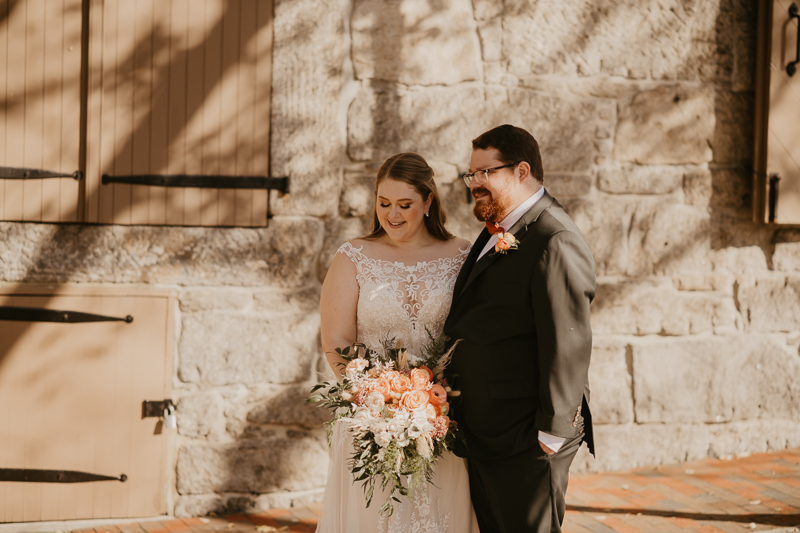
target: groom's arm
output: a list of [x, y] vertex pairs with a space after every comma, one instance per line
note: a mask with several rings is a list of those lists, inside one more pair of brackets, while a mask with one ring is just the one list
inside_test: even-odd
[[595, 266], [590, 250], [581, 236], [563, 229], [551, 236], [535, 269], [531, 292], [538, 341], [539, 401], [536, 414], [535, 427], [540, 431], [556, 437], [569, 438], [576, 436], [578, 429], [573, 424], [582, 403], [584, 388], [587, 381], [592, 339], [589, 311], [589, 307], [595, 291]]

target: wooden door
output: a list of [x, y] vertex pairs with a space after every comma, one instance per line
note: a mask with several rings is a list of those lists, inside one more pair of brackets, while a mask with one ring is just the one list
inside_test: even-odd
[[[81, 87], [81, 64], [82, 0], [48, 0], [22, 1], [0, 0], [0, 167], [26, 168], [69, 174], [79, 170]], [[42, 179], [0, 179], [0, 220], [48, 222], [69, 222], [78, 220], [80, 182], [70, 177]]]
[[[792, 0], [768, 0], [759, 2], [759, 41], [757, 54], [755, 182], [754, 211], [756, 220], [781, 224], [800, 224], [800, 72], [790, 76], [787, 66], [797, 60], [798, 18], [791, 16], [790, 9], [793, 4]], [[796, 69], [800, 71], [800, 64], [796, 64]], [[795, 2], [795, 11], [799, 7]]]
[[0, 291], [0, 305], [85, 312], [116, 317], [133, 316], [133, 322], [98, 322], [74, 324], [2, 321], [0, 325], [0, 468], [70, 470], [113, 476], [126, 475], [128, 480], [66, 484], [56, 483], [0, 482], [0, 522], [16, 522], [95, 518], [152, 516], [166, 513], [167, 461], [168, 442], [175, 430], [156, 431], [160, 426], [156, 418], [142, 418], [142, 401], [170, 398], [172, 371], [172, 304], [170, 293], [139, 290], [64, 288], [56, 292], [43, 290], [19, 294], [12, 290]]

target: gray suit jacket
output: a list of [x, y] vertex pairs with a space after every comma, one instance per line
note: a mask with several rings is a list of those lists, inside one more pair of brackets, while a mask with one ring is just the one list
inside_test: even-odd
[[595, 264], [589, 247], [579, 229], [556, 200], [547, 193], [510, 229], [519, 242], [519, 249], [493, 255], [489, 252], [476, 262], [476, 258], [490, 238], [485, 229], [478, 238], [457, 279], [451, 309], [444, 328], [451, 341], [461, 339], [448, 370], [456, 388], [462, 391], [460, 404], [453, 414], [466, 439], [467, 449], [455, 448], [458, 455], [485, 458], [511, 456], [538, 445], [538, 430], [568, 439], [577, 436], [583, 424], [589, 450], [594, 452], [589, 404], [588, 373], [592, 342], [589, 308], [595, 292]]

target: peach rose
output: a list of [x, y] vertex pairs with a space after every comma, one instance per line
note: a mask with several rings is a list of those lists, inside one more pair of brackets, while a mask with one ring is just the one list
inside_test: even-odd
[[512, 248], [516, 248], [516, 239], [512, 233], [504, 233], [498, 234], [498, 240], [495, 246], [495, 252], [504, 252]]
[[389, 380], [392, 391], [401, 394], [411, 389], [411, 381], [408, 376], [397, 373], [398, 374]]
[[401, 374], [398, 371], [394, 370], [387, 370], [382, 373], [380, 377], [384, 379], [385, 379], [391, 383], [392, 379], [393, 379]]
[[435, 384], [429, 389], [430, 400], [432, 404], [436, 405], [440, 405], [447, 402], [447, 393], [445, 389], [441, 385]]
[[391, 398], [391, 387], [388, 381], [382, 378], [379, 378], [372, 381], [368, 385], [368, 389], [372, 392], [380, 392], [383, 396], [385, 401], [389, 401]]
[[411, 371], [410, 377], [411, 388], [419, 390], [423, 389], [427, 389], [430, 382], [429, 372], [424, 369], [420, 368], [416, 368]]
[[429, 380], [433, 381], [433, 371], [429, 368], [426, 366], [421, 366], [417, 368], [419, 368], [427, 371], [429, 375]]
[[403, 394], [400, 400], [400, 406], [404, 409], [411, 411], [424, 408], [429, 405], [429, 396], [426, 391], [420, 390], [411, 390]]

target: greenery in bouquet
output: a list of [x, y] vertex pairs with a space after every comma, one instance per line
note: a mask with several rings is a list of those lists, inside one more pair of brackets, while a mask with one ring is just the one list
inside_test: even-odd
[[334, 414], [328, 426], [329, 439], [336, 421], [343, 419], [353, 437], [354, 453], [349, 465], [356, 481], [363, 481], [367, 505], [371, 503], [376, 486], [390, 493], [379, 511], [393, 513], [392, 501], [400, 501], [395, 494], [413, 498], [413, 489], [425, 490], [427, 483], [432, 482], [434, 464], [457, 437], [455, 423], [449, 419], [450, 399], [460, 393], [451, 389], [443, 373], [451, 358], [455, 344], [445, 352], [446, 337], [429, 335], [430, 340], [422, 354], [411, 354], [402, 347], [397, 347], [394, 339], [384, 341], [382, 351], [370, 350], [360, 344], [335, 351], [345, 362], [342, 383], [321, 383], [312, 388], [309, 401], [332, 410]]

